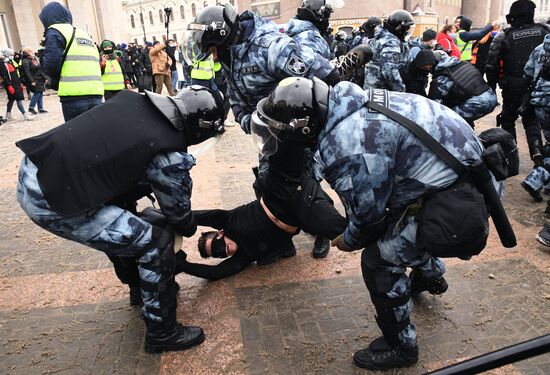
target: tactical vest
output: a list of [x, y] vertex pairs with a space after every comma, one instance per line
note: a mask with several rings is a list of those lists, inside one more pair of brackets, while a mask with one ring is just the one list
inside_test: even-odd
[[[76, 27], [74, 39], [67, 53], [65, 60], [61, 69], [58, 92], [58, 96], [72, 96], [103, 95], [104, 91], [99, 63], [99, 53], [89, 34]], [[67, 46], [71, 38], [73, 31], [73, 26], [69, 24], [56, 24], [49, 26], [60, 32], [66, 40]]]
[[46, 199], [53, 210], [65, 216], [74, 216], [101, 206], [112, 199], [121, 196], [136, 186], [154, 156], [161, 152], [170, 151], [186, 151], [187, 147], [186, 137], [183, 131], [178, 131], [166, 115], [157, 108], [148, 97], [128, 90], [124, 90], [108, 101], [63, 124], [43, 134], [17, 142], [16, 144], [38, 168], [38, 181]]
[[503, 78], [510, 77], [522, 78], [524, 74], [524, 68], [532, 51], [539, 45], [543, 43], [544, 36], [550, 32], [545, 26], [538, 24], [531, 24], [521, 26], [517, 28], [510, 28], [505, 31], [505, 42], [507, 46], [507, 52], [503, 57]]
[[444, 104], [450, 107], [460, 104], [474, 96], [480, 95], [489, 89], [489, 87], [478, 70], [470, 62], [463, 61], [436, 74], [433, 81], [435, 82], [438, 76], [445, 75], [449, 77], [453, 82], [453, 86], [449, 94], [444, 100]]
[[117, 58], [111, 60], [107, 60], [102, 78], [103, 83], [105, 91], [119, 91], [125, 88], [124, 82], [124, 78], [120, 64]]
[[467, 42], [463, 41], [460, 35], [464, 32], [467, 32], [464, 30], [460, 30], [458, 34], [457, 42], [456, 43], [458, 48], [461, 52], [461, 60], [464, 61], [470, 61], [472, 58], [472, 43], [471, 41]]

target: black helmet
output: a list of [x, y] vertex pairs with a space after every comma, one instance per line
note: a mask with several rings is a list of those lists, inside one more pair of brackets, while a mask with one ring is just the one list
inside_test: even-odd
[[[276, 151], [276, 142], [281, 141], [295, 142], [305, 144], [314, 144], [321, 128], [327, 121], [329, 86], [317, 78], [309, 79], [298, 77], [290, 77], [281, 81], [268, 97], [263, 99], [257, 104], [257, 108], [252, 117], [252, 131], [255, 138], [261, 140], [261, 146], [265, 146], [267, 142], [271, 142], [267, 151], [265, 147], [261, 147], [263, 153], [269, 155]], [[259, 141], [255, 142], [260, 146]]]
[[236, 39], [237, 32], [239, 27], [238, 22], [238, 15], [233, 7], [229, 3], [222, 6], [208, 6], [201, 10], [193, 22], [189, 24], [187, 29], [193, 31], [192, 40], [199, 47], [202, 52], [207, 52], [210, 47], [218, 47], [222, 46], [227, 47]]
[[332, 6], [325, 0], [303, 0], [301, 6], [297, 10], [297, 17], [298, 19], [312, 22], [321, 32], [326, 32], [329, 24], [328, 22], [331, 14], [333, 10]]
[[392, 12], [384, 22], [384, 27], [393, 34], [403, 41], [405, 40], [406, 36], [414, 31], [415, 22], [412, 16], [408, 11], [402, 10], [397, 10]]
[[375, 17], [369, 17], [367, 21], [362, 24], [360, 28], [363, 32], [367, 34], [367, 36], [371, 38], [374, 37], [374, 31], [376, 27], [377, 26], [382, 24], [382, 20], [378, 17], [373, 16]]
[[534, 2], [527, 0], [517, 0], [511, 4], [510, 8], [509, 13], [506, 17], [507, 22], [510, 24], [514, 23], [525, 24], [533, 22], [536, 6]]
[[175, 101], [184, 123], [184, 129], [188, 143], [188, 145], [198, 144], [211, 137], [224, 132], [224, 127], [225, 113], [223, 105], [223, 99], [220, 93], [199, 85], [192, 85], [184, 88], [178, 92], [175, 98], [180, 100]]

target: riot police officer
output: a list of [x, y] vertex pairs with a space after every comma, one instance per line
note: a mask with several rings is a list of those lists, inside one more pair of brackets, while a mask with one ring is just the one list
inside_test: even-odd
[[404, 41], [413, 33], [415, 25], [414, 19], [410, 13], [404, 10], [396, 10], [390, 14], [381, 27], [376, 27], [374, 35], [375, 40], [372, 44], [373, 54], [373, 60], [366, 66], [365, 75], [364, 88], [379, 88], [402, 92], [405, 91], [405, 85], [400, 75], [400, 71], [408, 66], [409, 58], [409, 45]]
[[[519, 115], [518, 109], [521, 103], [520, 98], [524, 97], [527, 91], [527, 85], [522, 79], [525, 65], [529, 56], [534, 49], [543, 42], [544, 36], [550, 32], [548, 25], [534, 23], [535, 3], [528, 0], [518, 0], [511, 4], [509, 13], [506, 18], [511, 27], [506, 29], [495, 36], [490, 48], [486, 74], [490, 85], [498, 83], [502, 90], [503, 103], [501, 112], [497, 117], [497, 123], [516, 138], [515, 122]], [[531, 159], [540, 159], [542, 145], [538, 123], [532, 108], [521, 115], [526, 134]]]
[[[105, 103], [43, 134], [17, 142], [17, 146], [25, 153], [20, 167], [16, 198], [26, 214], [39, 226], [59, 236], [88, 246], [112, 256], [135, 259], [138, 266], [143, 307], [142, 312], [146, 323], [145, 352], [152, 353], [186, 349], [199, 344], [205, 339], [201, 327], [183, 326], [176, 321], [176, 297], [174, 243], [175, 232], [185, 236], [192, 236], [196, 230], [196, 223], [191, 210], [192, 181], [188, 171], [195, 165], [195, 159], [187, 153], [187, 147], [223, 132], [224, 111], [221, 96], [201, 86], [189, 86], [172, 99], [152, 93], [141, 95], [128, 90], [123, 91]], [[155, 194], [160, 207], [168, 220], [163, 226], [155, 224], [151, 218], [138, 216], [123, 208], [123, 202], [139, 198], [136, 193], [144, 190]]]
[[497, 102], [497, 97], [494, 91], [487, 84], [484, 80], [481, 74], [470, 62], [458, 60], [456, 57], [447, 55], [444, 51], [435, 51], [436, 59], [438, 60], [431, 84], [429, 98], [443, 104], [452, 109], [468, 122], [474, 128], [474, 121], [490, 113], [496, 108]]
[[[316, 79], [287, 78], [265, 99], [258, 104], [253, 126], [255, 133], [266, 140], [266, 145], [273, 141], [302, 144], [316, 141], [320, 153], [319, 158], [326, 179], [338, 194], [344, 204], [349, 221], [345, 232], [333, 241], [333, 245], [344, 251], [363, 250], [361, 263], [364, 279], [377, 313], [377, 322], [384, 336], [374, 340], [368, 347], [355, 353], [353, 357], [357, 366], [379, 370], [410, 366], [418, 361], [418, 351], [415, 327], [410, 320], [411, 307], [410, 294], [428, 291], [433, 294], [445, 293], [448, 285], [443, 277], [445, 266], [438, 258], [431, 257], [423, 244], [417, 244], [418, 208], [412, 202], [449, 186], [457, 180], [457, 173], [411, 132], [387, 114], [371, 107], [371, 102], [394, 113], [405, 117], [428, 133], [452, 155], [456, 162], [462, 165], [481, 158], [484, 148], [468, 124], [452, 110], [418, 95], [395, 93], [384, 90], [363, 90], [353, 83], [342, 82], [331, 88]], [[413, 272], [407, 278], [406, 267], [413, 267]], [[465, 201], [458, 197], [458, 205]]]
[[301, 5], [297, 10], [297, 14], [289, 20], [285, 27], [285, 33], [291, 37], [297, 44], [306, 46], [310, 48], [325, 59], [330, 60], [330, 48], [323, 36], [327, 33], [327, 29], [329, 25], [329, 18], [333, 10], [329, 0], [304, 0]]
[[[197, 46], [204, 52], [211, 50], [218, 58], [227, 77], [229, 99], [235, 118], [245, 132], [250, 135], [250, 120], [256, 104], [274, 88], [281, 78], [293, 76], [318, 77], [333, 85], [340, 80], [340, 68], [347, 64], [336, 66], [307, 46], [302, 46], [287, 35], [279, 32], [278, 26], [268, 19], [260, 17], [247, 10], [239, 16], [231, 5], [227, 4], [223, 6], [209, 6], [200, 11], [193, 23], [187, 29], [194, 31], [192, 37]], [[326, 255], [330, 247], [329, 239], [321, 239], [315, 242], [313, 253], [321, 257]], [[259, 175], [265, 175], [268, 167], [268, 160], [260, 159]], [[289, 248], [283, 250], [289, 255], [296, 252], [291, 242]]]
[[374, 17], [369, 17], [367, 21], [366, 21], [360, 26], [358, 35], [355, 36], [350, 47], [353, 48], [361, 44], [366, 44], [374, 38], [374, 33], [376, 27], [382, 24], [382, 20], [378, 17], [372, 16]]

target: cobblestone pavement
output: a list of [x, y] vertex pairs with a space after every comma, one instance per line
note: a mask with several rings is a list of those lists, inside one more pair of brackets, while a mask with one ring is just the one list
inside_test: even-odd
[[[313, 260], [310, 255], [312, 238], [303, 234], [295, 238], [298, 256], [264, 267], [252, 266], [237, 276], [217, 282], [207, 282], [184, 274], [177, 277], [180, 284], [178, 318], [183, 323], [203, 326], [208, 340], [198, 347], [187, 351], [148, 356], [143, 350], [144, 325], [137, 309], [128, 306], [128, 289], [119, 283], [103, 254], [49, 234], [30, 222], [14, 200], [20, 154], [13, 142], [40, 133], [62, 122], [60, 105], [56, 96], [46, 96], [45, 106], [50, 112], [32, 122], [14, 121], [0, 126], [0, 346], [0, 373], [11, 374], [92, 374], [162, 373], [166, 374], [367, 374], [352, 364], [350, 355], [380, 335], [374, 320], [374, 310], [361, 277], [358, 253], [343, 253], [333, 249], [325, 260]], [[550, 331], [550, 254], [533, 239], [542, 224], [545, 204], [535, 204], [519, 185], [531, 165], [526, 154], [526, 145], [521, 134], [520, 150], [523, 163], [520, 176], [508, 180], [505, 203], [519, 239], [519, 246], [511, 250], [502, 249], [494, 232], [484, 253], [470, 261], [449, 260], [447, 277], [450, 285], [449, 291], [441, 296], [422, 296], [416, 299], [412, 318], [418, 329], [420, 352], [419, 365], [392, 373], [418, 374]], [[251, 168], [258, 162], [251, 140], [237, 127], [230, 128], [213, 150], [202, 155], [192, 173], [194, 181], [193, 208], [231, 208], [254, 199]], [[550, 374], [550, 359], [548, 355], [517, 363], [495, 372], [501, 374]], [[197, 236], [183, 240], [183, 247], [193, 260], [202, 261], [195, 250]], [[494, 124], [494, 114], [477, 123], [480, 131]], [[6, 104], [0, 97], [0, 108]]]

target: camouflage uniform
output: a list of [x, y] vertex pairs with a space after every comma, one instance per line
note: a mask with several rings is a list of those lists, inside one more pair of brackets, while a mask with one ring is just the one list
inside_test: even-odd
[[[320, 163], [325, 177], [344, 203], [349, 220], [348, 226], [343, 235], [344, 242], [351, 250], [366, 247], [362, 254], [363, 277], [377, 311], [377, 321], [388, 343], [408, 348], [416, 347], [416, 334], [414, 325], [410, 322], [411, 302], [409, 297], [410, 281], [406, 274], [406, 267], [413, 267], [427, 279], [439, 279], [445, 271], [444, 263], [416, 246], [417, 223], [414, 212], [407, 211], [407, 207], [429, 193], [450, 186], [458, 176], [417, 138], [404, 127], [380, 113], [370, 111], [363, 105], [369, 100], [370, 90], [364, 91], [354, 84], [343, 82], [335, 86], [330, 95], [328, 120], [318, 139]], [[386, 95], [390, 108], [415, 122], [429, 133], [462, 162], [481, 158], [484, 149], [470, 126], [453, 111], [439, 104], [417, 95], [375, 90], [382, 95]], [[373, 230], [384, 216], [387, 220], [387, 226]]]
[[290, 76], [302, 76], [310, 78], [314, 76], [323, 79], [335, 68], [329, 61], [316, 54], [310, 47], [300, 45], [287, 35], [279, 32], [279, 27], [269, 19], [257, 16], [247, 10], [239, 18], [243, 34], [243, 42], [229, 47], [230, 57], [229, 66], [222, 61], [222, 66], [228, 80], [228, 93], [230, 102], [235, 118], [246, 133], [250, 134], [250, 117], [259, 101], [268, 95], [275, 87], [280, 80]]
[[533, 50], [524, 69], [525, 76], [531, 80], [531, 84], [534, 84], [531, 94], [531, 98], [530, 103], [534, 108], [535, 113], [540, 124], [546, 141], [550, 143], [550, 80], [544, 78], [540, 76], [542, 70], [545, 64], [550, 65], [550, 34], [545, 36], [544, 42]]
[[[17, 189], [17, 200], [27, 215], [39, 226], [59, 236], [85, 245], [101, 251], [110, 256], [137, 257], [139, 273], [142, 282], [152, 285], [163, 284], [167, 275], [155, 272], [158, 268], [159, 258], [163, 249], [158, 247], [153, 238], [153, 225], [129, 212], [113, 205], [104, 205], [73, 217], [65, 217], [53, 211], [44, 196], [37, 179], [37, 167], [24, 155], [21, 164]], [[182, 152], [171, 152], [157, 155], [148, 166], [144, 175], [144, 181], [150, 185], [163, 211], [171, 222], [183, 222], [193, 220], [191, 210], [191, 199], [192, 181], [188, 171], [195, 165], [194, 157]], [[158, 322], [163, 320], [159, 310], [159, 293], [142, 289], [143, 313], [146, 319]]]
[[[496, 107], [498, 103], [496, 94], [491, 88], [479, 95], [471, 97], [459, 105], [449, 107], [467, 121], [471, 123], [476, 120], [492, 112]], [[440, 103], [445, 101], [445, 98], [449, 96], [454, 85], [452, 79], [446, 75], [439, 75], [436, 79], [436, 83], [438, 94], [437, 99], [433, 99]], [[450, 57], [442, 60], [435, 66], [435, 74], [460, 63], [460, 61], [455, 57]]]
[[285, 27], [285, 33], [291, 37], [299, 46], [306, 46], [310, 48], [320, 56], [327, 60], [331, 60], [331, 55], [330, 48], [325, 39], [321, 35], [316, 26], [311, 22], [292, 17]]
[[375, 28], [374, 41], [370, 45], [373, 50], [373, 58], [369, 64], [365, 67], [365, 75], [364, 88], [378, 88], [401, 92], [405, 91], [405, 85], [400, 74], [401, 69], [406, 68], [409, 62], [409, 49], [408, 44], [403, 42], [396, 36], [380, 25]]

